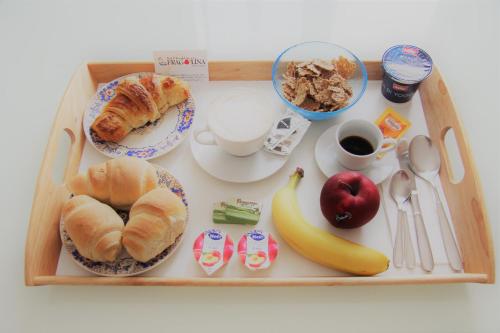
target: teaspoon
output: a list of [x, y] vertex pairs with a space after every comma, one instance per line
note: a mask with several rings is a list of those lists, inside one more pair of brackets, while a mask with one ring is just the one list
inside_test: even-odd
[[403, 261], [406, 261], [406, 266], [409, 268], [415, 268], [415, 257], [409, 231], [406, 211], [403, 208], [403, 204], [410, 198], [411, 190], [412, 190], [410, 177], [405, 170], [399, 170], [392, 176], [390, 184], [390, 192], [391, 196], [398, 206], [398, 219], [395, 243], [394, 245], [393, 254], [394, 266], [398, 268], [403, 267]]

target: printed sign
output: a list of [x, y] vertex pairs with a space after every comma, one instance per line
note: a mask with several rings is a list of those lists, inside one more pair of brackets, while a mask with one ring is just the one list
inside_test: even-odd
[[208, 73], [208, 62], [205, 50], [179, 50], [175, 51], [157, 51], [153, 52], [156, 73], [175, 76], [187, 81], [194, 82], [208, 82], [209, 78]]

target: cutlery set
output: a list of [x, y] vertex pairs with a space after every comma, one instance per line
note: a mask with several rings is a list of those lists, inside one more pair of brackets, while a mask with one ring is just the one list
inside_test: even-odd
[[434, 181], [439, 172], [441, 161], [439, 153], [429, 137], [422, 135], [417, 135], [409, 142], [402, 138], [397, 145], [396, 150], [400, 168], [392, 177], [390, 183], [390, 193], [398, 208], [398, 214], [396, 235], [393, 252], [394, 267], [401, 268], [404, 262], [407, 268], [413, 269], [415, 265], [415, 257], [412, 242], [409, 231], [409, 225], [405, 208], [406, 202], [410, 202], [414, 222], [421, 267], [426, 272], [432, 272], [434, 268], [434, 260], [428, 235], [423, 218], [415, 178], [417, 176], [422, 179], [432, 187], [443, 243], [450, 267], [455, 271], [461, 271], [463, 267], [461, 256], [442, 202]]

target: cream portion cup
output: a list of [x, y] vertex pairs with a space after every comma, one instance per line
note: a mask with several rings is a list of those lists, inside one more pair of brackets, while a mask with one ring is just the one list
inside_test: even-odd
[[194, 131], [194, 138], [197, 143], [204, 145], [216, 145], [226, 152], [236, 156], [247, 156], [256, 152], [261, 149], [274, 120], [274, 113], [271, 104], [267, 105], [257, 100], [258, 96], [250, 91], [243, 90], [228, 97], [222, 97], [213, 102], [210, 107], [207, 123]]
[[[340, 124], [337, 129], [334, 144], [333, 142], [337, 160], [342, 166], [352, 170], [361, 170], [370, 166], [375, 160], [378, 154], [392, 150], [396, 147], [397, 140], [390, 138], [384, 138], [380, 129], [372, 122], [362, 119], [353, 119]], [[340, 142], [344, 139], [351, 136], [355, 136], [360, 137], [368, 141], [373, 148], [373, 152], [366, 155], [358, 155], [350, 152], [343, 148]], [[390, 145], [385, 147], [384, 145]]]

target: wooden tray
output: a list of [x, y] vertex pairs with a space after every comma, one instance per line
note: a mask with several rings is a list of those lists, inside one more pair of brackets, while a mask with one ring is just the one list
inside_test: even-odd
[[[130, 277], [126, 278], [65, 276], [56, 275], [61, 246], [59, 234], [59, 217], [62, 204], [69, 194], [63, 185], [54, 182], [52, 178], [57, 150], [64, 130], [70, 138], [71, 143], [64, 174], [64, 181], [77, 173], [81, 160], [85, 139], [81, 124], [84, 110], [99, 84], [133, 72], [154, 71], [154, 65], [149, 62], [137, 62], [111, 63], [90, 63], [81, 65], [72, 78], [59, 107], [50, 136], [38, 178], [32, 208], [25, 250], [25, 285], [80, 285], [84, 284], [103, 285], [220, 285], [243, 286], [328, 285], [425, 284], [474, 282], [479, 283], [495, 283], [493, 245], [481, 187], [470, 149], [461, 122], [439, 71], [435, 67], [432, 75], [421, 84], [419, 91], [430, 137], [436, 142], [444, 161], [440, 173], [440, 178], [452, 217], [455, 231], [464, 262], [464, 272], [444, 275], [427, 275], [396, 277], [328, 277], [272, 278], [253, 277], [245, 278], [179, 278], [157, 277]], [[210, 80], [245, 80], [250, 81], [271, 80], [272, 61], [238, 61], [234, 62], [209, 62]], [[457, 184], [452, 181], [452, 171], [444, 141], [445, 135], [449, 129], [453, 129], [465, 172], [464, 178]], [[366, 61], [369, 80], [380, 80], [382, 76], [380, 62]]]

